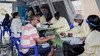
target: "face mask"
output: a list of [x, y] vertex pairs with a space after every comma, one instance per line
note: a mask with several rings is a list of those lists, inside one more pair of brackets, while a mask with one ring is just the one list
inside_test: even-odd
[[74, 26], [78, 26], [78, 23], [74, 22]]

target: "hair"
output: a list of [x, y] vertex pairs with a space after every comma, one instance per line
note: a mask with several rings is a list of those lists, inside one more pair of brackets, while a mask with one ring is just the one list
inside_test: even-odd
[[100, 20], [99, 16], [95, 15], [89, 15], [87, 19], [87, 23], [88, 23], [91, 30], [96, 30], [100, 32]]
[[30, 7], [29, 6], [28, 11], [32, 11], [32, 16], [36, 14], [35, 13], [32, 7]]
[[14, 19], [17, 15], [18, 17], [18, 12], [14, 12], [12, 16], [13, 16]]
[[30, 23], [34, 18], [35, 17], [39, 17], [39, 15], [37, 14], [33, 16], [29, 19]]
[[48, 9], [49, 8], [47, 4], [43, 4], [41, 7], [41, 9]]
[[9, 22], [10, 24], [10, 19], [8, 18], [10, 18], [9, 14], [5, 14], [5, 17], [2, 23], [3, 27], [7, 26], [8, 28], [10, 25]]
[[60, 17], [60, 13], [57, 11], [54, 15], [54, 17]]
[[5, 19], [8, 20], [9, 20], [10, 17], [9, 14], [5, 14]]

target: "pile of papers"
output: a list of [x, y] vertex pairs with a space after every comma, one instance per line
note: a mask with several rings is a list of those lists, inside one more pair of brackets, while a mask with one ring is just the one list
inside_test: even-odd
[[66, 41], [72, 45], [75, 44], [82, 44], [83, 42], [80, 38], [68, 37], [64, 37], [66, 38], [62, 38], [60, 39]]

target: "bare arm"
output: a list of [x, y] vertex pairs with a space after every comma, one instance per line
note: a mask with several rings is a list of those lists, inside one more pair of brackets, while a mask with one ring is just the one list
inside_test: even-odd
[[55, 36], [53, 35], [48, 37], [47, 37], [43, 39], [39, 38], [41, 37], [34, 39], [39, 43], [41, 43], [49, 41], [51, 39], [55, 38]]

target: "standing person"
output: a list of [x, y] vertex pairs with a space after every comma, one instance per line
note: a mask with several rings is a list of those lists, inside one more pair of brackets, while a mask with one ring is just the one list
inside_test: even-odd
[[66, 35], [69, 35], [67, 36], [72, 35], [72, 37], [77, 37], [82, 39], [86, 37], [87, 37], [90, 32], [90, 30], [89, 26], [86, 22], [81, 14], [77, 14], [74, 18], [74, 20], [76, 24], [73, 26], [75, 27], [70, 30], [66, 32]]
[[[36, 27], [36, 24], [40, 22], [39, 16], [38, 15], [34, 15], [30, 20], [30, 21], [31, 22], [26, 25], [22, 27], [22, 33], [21, 42], [21, 46], [26, 47], [30, 47], [36, 45], [36, 43], [43, 43], [49, 41], [51, 39], [55, 38], [55, 36], [54, 35], [46, 37], [47, 38], [43, 38], [39, 37]], [[53, 49], [50, 47], [46, 47], [50, 50], [45, 50], [45, 48], [39, 48], [42, 50], [38, 51], [40, 55], [42, 53], [45, 53], [43, 54], [48, 53], [48, 56], [52, 56], [53, 54]], [[22, 48], [21, 50], [24, 56], [33, 55], [33, 50], [35, 49], [26, 49]]]
[[2, 23], [2, 24], [5, 30], [6, 29], [10, 29], [10, 18], [9, 14], [5, 14], [5, 17]]
[[91, 32], [87, 37], [85, 41], [85, 46], [84, 47], [85, 51], [80, 55], [78, 56], [100, 56], [100, 18], [96, 15], [89, 15], [87, 19], [87, 22], [91, 30]]
[[12, 35], [17, 38], [19, 38], [20, 37], [20, 33], [18, 32], [21, 32], [22, 23], [19, 17], [19, 16], [18, 12], [14, 12], [13, 15], [13, 19], [11, 23], [11, 31], [14, 33]]
[[5, 14], [5, 17], [2, 23], [3, 29], [3, 36], [4, 36], [6, 31], [9, 32], [10, 35], [10, 25], [11, 21], [10, 23], [10, 18], [9, 14]]

